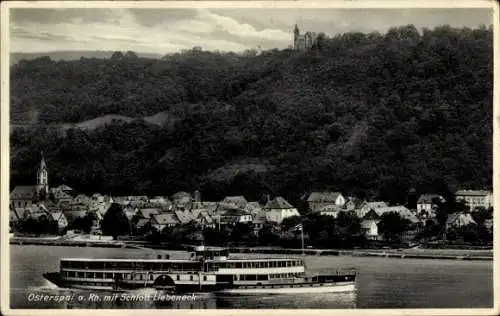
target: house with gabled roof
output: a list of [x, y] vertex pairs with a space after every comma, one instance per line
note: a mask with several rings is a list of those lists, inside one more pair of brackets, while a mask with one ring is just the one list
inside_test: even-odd
[[483, 207], [487, 209], [493, 206], [493, 192], [485, 190], [459, 190], [455, 192], [455, 197], [456, 201], [462, 201], [472, 209], [479, 207]]
[[200, 226], [201, 225], [203, 227], [209, 227], [214, 228], [215, 226], [215, 222], [213, 218], [211, 217], [207, 211], [202, 211], [198, 216], [198, 217], [196, 220]]
[[330, 192], [326, 191], [324, 192], [312, 192], [309, 196], [307, 200], [308, 205], [310, 212], [316, 212], [320, 208], [330, 205], [334, 205], [342, 207], [346, 201], [343, 195], [339, 192]]
[[20, 185], [22, 186], [17, 186], [11, 191], [10, 196], [10, 204], [17, 208], [26, 207], [30, 207], [37, 198], [36, 186]]
[[58, 234], [64, 231], [68, 226], [69, 223], [68, 222], [63, 212], [52, 212], [48, 214], [48, 219], [53, 222], [57, 223]]
[[153, 214], [150, 220], [151, 224], [151, 227], [160, 232], [166, 227], [173, 227], [179, 224], [180, 222], [176, 215], [173, 213], [164, 213], [160, 214]]
[[226, 196], [221, 202], [222, 204], [233, 205], [239, 208], [243, 209], [247, 206], [248, 202], [245, 198], [244, 196]]
[[362, 200], [356, 197], [350, 196], [346, 198], [346, 202], [343, 207], [346, 211], [353, 211], [361, 207], [365, 201]]
[[206, 211], [208, 214], [213, 215], [218, 207], [220, 203], [219, 202], [215, 202], [205, 201], [203, 202], [193, 202], [192, 205], [191, 209], [200, 209], [198, 210]]
[[186, 224], [192, 221], [193, 219], [191, 216], [189, 211], [179, 210], [175, 210], [174, 212], [177, 217], [178, 221], [179, 219], [180, 224]]
[[376, 201], [372, 202], [363, 202], [359, 208], [355, 210], [355, 212], [358, 217], [359, 218], [363, 218], [370, 210], [375, 209], [388, 207], [388, 203], [381, 201]]
[[477, 224], [472, 217], [470, 213], [451, 213], [453, 214], [449, 214], [446, 223], [446, 229], [463, 227], [469, 225], [477, 225]]
[[258, 203], [260, 202], [251, 201], [253, 202], [248, 202], [244, 209], [244, 210], [253, 215], [256, 214], [260, 213], [262, 210], [262, 206]]
[[57, 203], [61, 202], [70, 204], [74, 199], [74, 197], [67, 192], [62, 190], [59, 188], [53, 188], [51, 189], [50, 190], [50, 194], [52, 195], [54, 199]]
[[177, 209], [181, 210], [190, 209], [192, 205], [193, 199], [192, 195], [190, 193], [184, 192], [178, 192], [173, 195], [172, 194], [171, 200], [173, 205], [173, 209]]
[[301, 216], [297, 209], [293, 206], [281, 196], [278, 196], [270, 200], [269, 200], [263, 208], [266, 214], [266, 220], [269, 222], [273, 222], [279, 224], [286, 218], [294, 216]]
[[378, 225], [380, 221], [383, 214], [389, 213], [393, 212], [399, 214], [403, 218], [408, 220], [414, 226], [419, 224], [420, 220], [408, 209], [404, 206], [392, 206], [390, 207], [382, 207], [372, 208], [361, 217], [361, 228], [365, 235], [369, 239], [380, 239], [381, 237], [378, 232]]
[[252, 221], [252, 215], [246, 212], [242, 209], [231, 205], [229, 205], [225, 207], [225, 208], [220, 214], [217, 218], [220, 224], [223, 225], [231, 225], [239, 223], [251, 223]]
[[444, 203], [447, 201], [441, 195], [437, 194], [425, 193], [427, 194], [422, 194], [417, 201], [417, 213], [419, 214], [425, 212], [429, 212], [435, 209], [437, 205], [437, 203]]
[[11, 208], [11, 212], [12, 210], [20, 223], [21, 222], [25, 220], [29, 214], [28, 208]]
[[140, 218], [135, 225], [135, 231], [138, 233], [147, 233], [149, 229], [148, 228], [151, 223], [152, 219], [151, 217], [150, 219]]
[[336, 219], [339, 213], [346, 210], [337, 205], [327, 205], [317, 209], [317, 211], [320, 215], [331, 216]]

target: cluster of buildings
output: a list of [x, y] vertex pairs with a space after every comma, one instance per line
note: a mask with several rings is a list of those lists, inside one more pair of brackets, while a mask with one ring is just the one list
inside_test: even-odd
[[303, 34], [301, 34], [297, 24], [296, 24], [294, 28], [294, 32], [293, 46], [294, 50], [307, 50], [312, 48], [314, 44], [316, 44], [318, 40], [319, 36], [317, 33], [308, 31]]
[[[80, 194], [65, 184], [49, 189], [48, 180], [48, 170], [43, 155], [37, 173], [37, 184], [33, 186], [15, 186], [10, 195], [10, 217], [11, 227], [29, 218], [38, 219], [42, 216], [57, 223], [59, 229], [63, 230], [69, 227], [79, 218], [83, 218], [88, 214], [93, 214], [92, 232], [100, 235], [100, 221], [113, 202], [120, 205], [131, 226], [131, 231], [141, 234], [154, 230], [161, 231], [166, 228], [189, 223], [195, 223], [204, 227], [214, 228], [239, 223], [251, 223], [257, 233], [267, 223], [279, 225], [287, 218], [300, 215], [299, 211], [281, 196], [267, 197], [260, 202], [246, 200], [245, 196], [229, 196], [220, 201], [203, 201], [200, 192], [196, 191], [192, 194], [187, 192], [179, 192], [169, 197], [161, 196], [152, 197], [144, 196], [113, 196], [96, 193], [91, 196]], [[422, 227], [426, 220], [435, 218], [435, 211], [438, 204], [446, 202], [442, 196], [435, 194], [424, 194], [419, 197], [416, 210], [411, 210], [402, 205], [392, 206], [383, 201], [364, 201], [351, 196], [345, 196], [340, 192], [313, 192], [303, 198], [307, 203], [308, 211], [336, 218], [339, 212], [353, 212], [361, 221], [362, 230], [368, 239], [381, 239], [378, 226], [383, 213], [395, 212], [412, 223], [414, 228]], [[472, 208], [482, 207], [489, 208], [493, 205], [492, 191], [463, 190], [456, 192], [456, 199], [464, 202]], [[449, 216], [449, 225], [466, 225], [474, 222], [470, 214], [465, 213]]]

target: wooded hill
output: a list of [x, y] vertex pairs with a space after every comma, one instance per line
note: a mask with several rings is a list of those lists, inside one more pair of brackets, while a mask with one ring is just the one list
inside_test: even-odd
[[[274, 50], [259, 53], [250, 50], [242, 54], [195, 51], [152, 59], [140, 58], [132, 52], [115, 54], [109, 59], [85, 59], [56, 62], [47, 57], [21, 61], [11, 68], [11, 123], [33, 127], [13, 130], [11, 136], [11, 185], [33, 183], [40, 150], [46, 154], [52, 184], [64, 183], [84, 192], [165, 195], [179, 191], [200, 189], [206, 199], [216, 199], [224, 195], [243, 194], [250, 199], [257, 199], [264, 193], [280, 194], [296, 203], [302, 194], [311, 190], [333, 189], [349, 194], [384, 198], [391, 202], [405, 203], [407, 190], [414, 187], [419, 192], [436, 191], [446, 195], [457, 187], [487, 188], [492, 186], [492, 148], [493, 32], [491, 27], [455, 29], [446, 26], [418, 31], [414, 26], [402, 26], [381, 34], [348, 33], [331, 38], [321, 38], [310, 51]], [[112, 114], [129, 119], [108, 120], [85, 129], [68, 128], [61, 134], [61, 124], [79, 123]], [[141, 118], [152, 116], [162, 118], [152, 123]]]

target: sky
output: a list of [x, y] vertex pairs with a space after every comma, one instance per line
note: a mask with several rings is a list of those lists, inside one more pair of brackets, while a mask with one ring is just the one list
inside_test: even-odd
[[10, 10], [10, 52], [43, 52], [76, 50], [129, 51], [163, 54], [172, 53], [199, 46], [205, 50], [240, 51], [262, 47], [262, 49], [285, 48], [291, 45], [293, 36], [292, 31], [296, 22], [302, 31], [323, 32], [330, 36], [349, 31], [371, 32], [373, 31], [386, 32], [390, 27], [413, 24], [418, 28], [426, 27], [430, 28], [445, 24], [455, 27], [476, 27], [482, 24], [489, 26], [492, 22], [492, 9], [345, 9], [331, 8], [325, 9], [285, 8], [232, 8], [224, 9], [204, 8], [174, 9], [162, 8], [150, 9], [100, 8], [45, 9], [16, 8]]

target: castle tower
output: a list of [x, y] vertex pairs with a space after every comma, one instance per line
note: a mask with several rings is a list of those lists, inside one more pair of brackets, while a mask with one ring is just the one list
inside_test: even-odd
[[294, 31], [294, 49], [298, 49], [298, 43], [300, 36], [300, 31], [297, 24], [295, 24]]
[[40, 165], [37, 171], [37, 181], [36, 190], [40, 198], [43, 199], [47, 198], [49, 193], [48, 180], [48, 171], [44, 157], [42, 151], [41, 156], [41, 160]]

